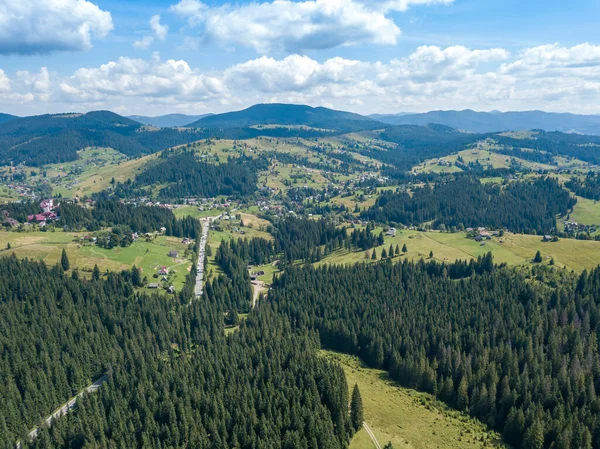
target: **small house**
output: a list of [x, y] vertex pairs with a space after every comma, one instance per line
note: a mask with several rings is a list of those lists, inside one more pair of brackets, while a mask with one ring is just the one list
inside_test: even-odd
[[168, 268], [166, 266], [162, 266], [159, 271], [159, 274], [162, 275], [167, 275], [168, 273]]
[[172, 250], [170, 251], [169, 252], [169, 257], [176, 258], [177, 258], [179, 254], [177, 250]]
[[175, 293], [175, 290], [173, 285], [170, 285], [167, 290], [168, 293], [173, 294]]
[[159, 288], [159, 284], [157, 283], [149, 283], [148, 286], [149, 289], [157, 289]]
[[552, 240], [552, 236], [548, 235], [544, 235], [543, 238], [543, 242], [550, 242]]

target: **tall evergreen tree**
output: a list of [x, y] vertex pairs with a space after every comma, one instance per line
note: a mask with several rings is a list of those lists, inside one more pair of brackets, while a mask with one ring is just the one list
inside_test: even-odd
[[70, 266], [70, 263], [65, 248], [63, 248], [61, 258], [61, 264], [63, 271], [65, 271], [69, 270]]
[[362, 400], [359, 389], [357, 384], [355, 384], [352, 394], [351, 401], [351, 422], [353, 427], [356, 432], [363, 426], [364, 416]]

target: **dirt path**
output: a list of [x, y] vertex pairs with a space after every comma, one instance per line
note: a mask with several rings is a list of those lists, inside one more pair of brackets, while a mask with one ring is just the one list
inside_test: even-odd
[[254, 281], [252, 282], [253, 292], [253, 302], [252, 307], [255, 308], [258, 304], [260, 293], [266, 290], [265, 285], [264, 287], [264, 282], [260, 281]]
[[[80, 392], [74, 397], [54, 411], [53, 413], [44, 419], [44, 425], [51, 426], [54, 421], [70, 412], [76, 405], [78, 398], [87, 393], [92, 393], [98, 390], [104, 383], [108, 381], [108, 375], [104, 375]], [[36, 438], [39, 432], [39, 427], [35, 427], [27, 436], [32, 440]], [[18, 441], [15, 445], [16, 449], [20, 449], [22, 444]]]
[[363, 426], [366, 431], [370, 437], [374, 444], [377, 449], [382, 449], [373, 432], [366, 422], [363, 422]]

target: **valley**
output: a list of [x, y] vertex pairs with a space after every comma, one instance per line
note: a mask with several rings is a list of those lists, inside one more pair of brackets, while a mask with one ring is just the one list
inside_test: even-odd
[[[40, 392], [54, 381], [41, 377], [28, 387], [11, 360], [3, 368], [14, 375], [14, 382], [0, 393], [12, 405], [6, 434], [32, 448], [70, 438], [71, 431], [83, 432], [84, 421], [111, 415], [114, 405], [130, 426], [140, 426], [131, 410], [139, 403], [128, 370], [136, 365], [146, 395], [155, 395], [153, 383], [163, 384], [159, 410], [147, 402], [141, 406], [152, 418], [140, 435], [158, 442], [179, 438], [165, 429], [176, 424], [201, 448], [216, 435], [233, 448], [239, 441], [296, 441], [288, 447], [321, 447], [310, 442], [316, 434], [336, 448], [369, 449], [391, 443], [393, 448], [520, 447], [545, 422], [545, 441], [562, 441], [558, 428], [575, 441], [575, 427], [585, 437], [594, 430], [571, 416], [562, 420], [550, 413], [536, 392], [541, 376], [565, 378], [558, 353], [574, 367], [584, 349], [589, 359], [581, 376], [595, 383], [589, 333], [598, 326], [595, 305], [587, 299], [594, 292], [600, 258], [600, 179], [597, 154], [582, 150], [596, 144], [597, 137], [545, 132], [474, 134], [436, 124], [392, 126], [361, 116], [323, 109], [261, 105], [238, 113], [208, 116], [185, 128], [152, 128], [104, 113], [40, 118], [39, 130], [50, 120], [70, 121], [84, 138], [67, 157], [55, 152], [40, 158], [35, 147], [0, 168], [1, 193], [0, 270], [38, 272], [48, 281], [41, 298], [26, 291], [40, 329], [78, 309], [79, 289], [88, 289], [85, 321], [49, 338], [46, 362], [61, 380], [46, 399]], [[268, 386], [273, 374], [307, 414], [316, 413], [324, 427], [300, 425], [282, 435], [264, 420], [264, 400], [240, 391], [270, 392], [279, 414], [299, 424], [305, 419], [289, 416], [289, 404]], [[24, 432], [105, 372], [113, 372], [98, 393], [77, 401], [83, 404], [29, 441]], [[579, 404], [571, 404], [566, 393], [553, 399], [594, 423], [595, 391], [590, 382], [572, 381], [561, 390], [580, 397]], [[112, 147], [85, 133], [91, 119], [96, 126], [127, 136]], [[356, 383], [361, 391], [365, 426], [352, 425], [352, 389]], [[289, 370], [312, 386], [312, 406], [300, 401]], [[214, 428], [215, 407], [247, 425], [242, 428]], [[23, 314], [17, 298], [5, 293], [5, 316]], [[185, 404], [178, 392], [183, 387], [212, 405]], [[139, 437], [122, 429], [110, 438], [135, 446]], [[542, 341], [531, 330], [561, 316]], [[549, 345], [568, 334], [580, 343], [559, 350]], [[6, 345], [40, 337], [16, 329]], [[60, 348], [58, 340], [86, 342], [79, 350]], [[33, 366], [42, 354], [27, 352], [23, 366]], [[97, 442], [107, 438], [107, 428], [87, 438]], [[552, 354], [552, 367], [537, 359], [541, 353]], [[238, 411], [227, 406], [234, 397], [245, 405]], [[79, 359], [77, 367], [60, 362], [61, 358]], [[29, 388], [32, 401], [14, 392]], [[55, 317], [46, 316], [44, 308], [57, 308]], [[522, 369], [526, 358], [538, 371]], [[499, 335], [491, 335], [492, 321], [499, 326]], [[9, 159], [16, 146], [1, 151]], [[188, 425], [192, 416], [203, 430]], [[89, 352], [98, 362], [82, 361]], [[502, 356], [494, 340], [501, 339]]]

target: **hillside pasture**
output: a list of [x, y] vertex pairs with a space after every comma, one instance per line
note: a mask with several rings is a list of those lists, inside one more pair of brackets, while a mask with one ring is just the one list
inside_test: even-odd
[[[384, 371], [368, 368], [358, 358], [329, 351], [322, 351], [323, 356], [341, 365], [344, 370], [350, 391], [357, 384], [361, 393], [365, 420], [372, 430], [381, 446], [391, 442], [395, 449], [435, 449], [506, 448], [496, 433], [490, 431], [481, 423], [465, 414], [451, 409], [430, 395], [401, 387], [390, 379]], [[349, 449], [376, 449], [365, 430], [361, 430], [354, 436]]]
[[[550, 242], [544, 243], [541, 236], [526, 235], [506, 233], [502, 238], [494, 238], [482, 244], [466, 237], [466, 233], [462, 232], [457, 233], [423, 232], [406, 230], [400, 231], [393, 237], [386, 237], [384, 245], [376, 248], [378, 259], [384, 247], [387, 253], [390, 244], [395, 248], [397, 244], [401, 249], [405, 243], [409, 252], [396, 258], [395, 256], [394, 261], [401, 261], [405, 258], [411, 260], [430, 259], [429, 255], [433, 251], [433, 260], [440, 262], [453, 262], [457, 260], [467, 260], [474, 259], [492, 251], [495, 263], [505, 263], [512, 266], [523, 265], [530, 265], [537, 251], [541, 252], [545, 265], [554, 259], [556, 267], [564, 267], [569, 270], [581, 271], [593, 268], [600, 264], [600, 242], [569, 239], [562, 239], [557, 242]], [[339, 250], [321, 260], [318, 265], [326, 263], [335, 264], [350, 264], [364, 262], [370, 262], [370, 258], [366, 260], [364, 251], [354, 252], [349, 252], [345, 250]]]
[[[160, 281], [152, 277], [163, 265], [169, 269], [169, 282], [178, 290], [182, 287], [185, 281], [185, 277], [192, 265], [191, 256], [186, 257], [185, 252], [187, 245], [182, 244], [180, 239], [175, 237], [159, 236], [152, 238], [148, 242], [141, 238], [128, 247], [107, 249], [94, 245], [85, 246], [75, 241], [77, 237], [82, 237], [89, 233], [55, 232], [10, 232], [2, 231], [0, 235], [0, 256], [7, 256], [13, 254], [20, 258], [26, 258], [43, 261], [50, 266], [59, 263], [63, 248], [66, 249], [72, 270], [78, 268], [82, 276], [88, 276], [96, 264], [103, 274], [106, 270], [116, 272], [131, 269], [133, 265], [142, 269], [142, 275], [147, 277], [149, 283]], [[179, 250], [179, 258], [172, 258], [168, 256], [169, 250]], [[12, 248], [7, 249], [8, 242]]]

